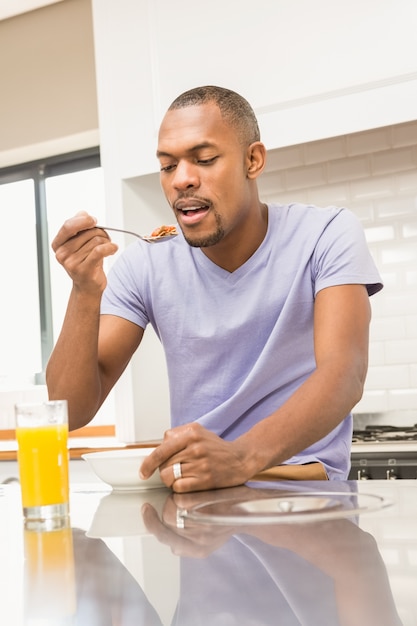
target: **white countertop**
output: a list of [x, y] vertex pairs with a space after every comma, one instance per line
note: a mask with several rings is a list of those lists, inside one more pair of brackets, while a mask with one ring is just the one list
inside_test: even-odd
[[[344, 483], [255, 484], [216, 492], [176, 495], [165, 489], [131, 493], [110, 492], [104, 485], [73, 484], [71, 490], [71, 519], [73, 551], [60, 565], [63, 552], [45, 552], [44, 548], [53, 537], [27, 536], [23, 533], [18, 486], [10, 484], [0, 488], [0, 606], [8, 626], [23, 626], [46, 617], [46, 612], [71, 612], [78, 626], [109, 623], [116, 614], [122, 626], [152, 626], [234, 624], [241, 626], [277, 624], [277, 614], [281, 624], [303, 623], [312, 626], [335, 626], [343, 615], [343, 624], [350, 626], [416, 626], [417, 622], [417, 481], [373, 481]], [[316, 489], [336, 495], [336, 488], [349, 497], [372, 495], [390, 505], [350, 517], [312, 522], [231, 525], [199, 524], [186, 519], [179, 525], [178, 511], [220, 499], [225, 510], [241, 493], [250, 498], [276, 497], [293, 489], [299, 494], [314, 494]], [[31, 543], [37, 551], [28, 552]]]

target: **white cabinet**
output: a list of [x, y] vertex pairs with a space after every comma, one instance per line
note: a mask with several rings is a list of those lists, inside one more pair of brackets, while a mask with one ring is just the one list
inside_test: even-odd
[[259, 117], [262, 133], [268, 149], [415, 119], [417, 100], [417, 54], [415, 34], [417, 25], [417, 3], [413, 0], [315, 0], [257, 0], [213, 0], [209, 3], [192, 0], [125, 0], [116, 3], [112, 0], [93, 0], [93, 10], [102, 155], [110, 177], [117, 172], [120, 180], [156, 172], [155, 151], [159, 121], [172, 99], [186, 89], [202, 84], [218, 84], [240, 91], [252, 103]]

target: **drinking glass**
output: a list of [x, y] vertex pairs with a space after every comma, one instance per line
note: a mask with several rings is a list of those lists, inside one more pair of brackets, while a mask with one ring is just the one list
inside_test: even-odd
[[23, 513], [26, 523], [41, 524], [50, 528], [59, 526], [69, 514], [69, 478], [68, 455], [68, 419], [67, 402], [63, 400], [57, 400], [38, 403], [21, 403], [15, 405], [16, 428], [16, 435], [18, 446], [18, 462]]

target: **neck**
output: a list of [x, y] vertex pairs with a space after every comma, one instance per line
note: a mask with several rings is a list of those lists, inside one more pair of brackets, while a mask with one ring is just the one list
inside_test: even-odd
[[258, 211], [254, 211], [250, 219], [238, 229], [226, 235], [220, 243], [210, 247], [202, 248], [203, 253], [214, 263], [223, 269], [229, 272], [233, 272], [243, 265], [258, 249], [265, 237], [268, 225], [268, 206], [259, 202]]

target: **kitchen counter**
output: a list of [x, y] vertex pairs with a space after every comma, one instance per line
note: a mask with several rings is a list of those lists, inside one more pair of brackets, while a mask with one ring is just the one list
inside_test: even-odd
[[183, 495], [164, 489], [114, 493], [102, 482], [71, 484], [71, 527], [44, 533], [24, 529], [21, 516], [19, 484], [0, 485], [0, 603], [2, 622], [10, 626], [94, 625], [147, 626], [270, 626], [359, 626], [415, 626], [417, 622], [417, 480], [337, 483], [309, 482], [250, 483], [237, 488]]

